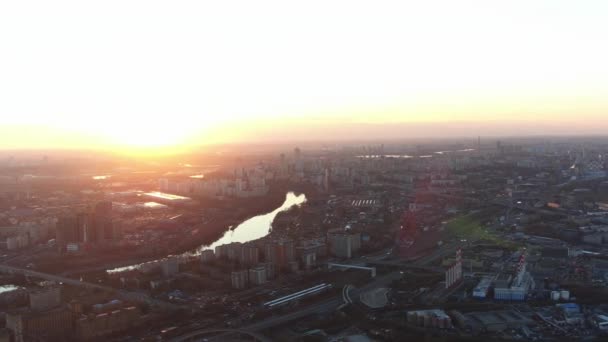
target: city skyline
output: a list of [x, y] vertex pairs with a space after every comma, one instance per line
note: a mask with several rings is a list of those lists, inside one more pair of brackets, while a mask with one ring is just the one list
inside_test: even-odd
[[608, 1], [518, 0], [253, 1], [73, 0], [45, 1], [0, 1], [0, 342], [139, 341], [296, 341], [608, 341], [608, 45]]

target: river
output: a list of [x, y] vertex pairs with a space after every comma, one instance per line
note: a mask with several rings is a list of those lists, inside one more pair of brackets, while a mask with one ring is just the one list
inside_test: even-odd
[[264, 237], [270, 233], [271, 226], [274, 219], [279, 212], [287, 210], [293, 206], [300, 205], [306, 201], [305, 195], [301, 194], [297, 196], [292, 192], [287, 193], [286, 198], [282, 205], [269, 213], [253, 217], [241, 223], [234, 229], [228, 229], [221, 238], [210, 245], [200, 247], [199, 251], [210, 249], [214, 249], [218, 246], [235, 242], [239, 242], [243, 243], [255, 240]]
[[0, 294], [7, 292], [12, 292], [10, 291], [18, 290], [19, 288], [19, 287], [12, 285], [0, 285]]
[[[227, 230], [221, 238], [210, 244], [202, 245], [195, 250], [184, 253], [181, 256], [185, 258], [199, 254], [202, 250], [214, 249], [218, 246], [235, 242], [239, 242], [243, 243], [259, 239], [267, 236], [270, 232], [272, 223], [277, 214], [294, 206], [298, 206], [306, 202], [306, 196], [303, 194], [297, 195], [292, 192], [287, 192], [285, 200], [282, 205], [275, 209], [271, 212], [253, 217], [246, 220], [239, 224], [236, 228]], [[117, 268], [107, 271], [110, 273], [120, 272], [139, 268], [143, 268], [147, 266], [154, 267], [160, 260], [156, 260], [141, 264]]]

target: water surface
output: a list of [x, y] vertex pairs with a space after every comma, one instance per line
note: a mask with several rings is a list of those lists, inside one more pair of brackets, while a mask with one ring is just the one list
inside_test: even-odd
[[[195, 250], [184, 253], [180, 256], [185, 258], [197, 255], [204, 250], [213, 249], [217, 246], [234, 242], [239, 242], [243, 243], [259, 239], [264, 237], [270, 234], [272, 222], [278, 213], [289, 209], [294, 206], [303, 204], [306, 200], [305, 194], [296, 195], [293, 191], [286, 194], [286, 198], [282, 205], [275, 209], [271, 212], [253, 217], [242, 222], [235, 228], [227, 230], [221, 238], [210, 244], [200, 246]], [[159, 259], [144, 263], [107, 270], [110, 273], [121, 272], [140, 268], [153, 267], [164, 259]]]
[[201, 247], [199, 250], [213, 249], [218, 246], [235, 242], [239, 242], [243, 243], [255, 240], [264, 237], [270, 233], [272, 222], [278, 213], [287, 210], [293, 206], [300, 205], [306, 201], [305, 195], [301, 194], [297, 196], [292, 192], [289, 191], [283, 204], [271, 212], [266, 214], [256, 216], [245, 221], [238, 225], [236, 228], [226, 231], [222, 237], [210, 245]]
[[9, 292], [17, 290], [20, 287], [13, 285], [0, 285], [0, 294], [7, 292]]

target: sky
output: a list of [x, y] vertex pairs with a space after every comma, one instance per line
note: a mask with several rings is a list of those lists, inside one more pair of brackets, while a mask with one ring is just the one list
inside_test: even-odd
[[437, 137], [492, 135], [601, 134], [608, 130], [608, 23], [608, 1], [513, 0], [507, 1], [355, 1], [185, 1], [124, 0], [86, 1], [0, 1], [0, 148], [152, 147], [233, 142], [364, 138]]

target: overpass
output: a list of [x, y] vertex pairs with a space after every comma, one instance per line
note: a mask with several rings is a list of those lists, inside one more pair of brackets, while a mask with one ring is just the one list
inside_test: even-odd
[[87, 282], [61, 276], [25, 269], [4, 265], [0, 265], [0, 272], [14, 274], [21, 274], [25, 276], [33, 277], [66, 284], [74, 286], [82, 287], [93, 290], [99, 290], [116, 293], [124, 299], [147, 303], [147, 304], [169, 310], [174, 310], [188, 308], [168, 302], [155, 299], [144, 293], [134, 292], [116, 289], [111, 287]]
[[345, 304], [352, 304], [353, 302], [352, 298], [350, 296], [349, 292], [351, 288], [355, 288], [350, 284], [343, 287], [342, 294], [343, 302], [344, 300]]
[[317, 294], [328, 289], [332, 288], [331, 284], [322, 283], [313, 287], [299, 291], [295, 293], [264, 303], [264, 307], [271, 308], [290, 303], [290, 302], [298, 300], [307, 296]]
[[429, 194], [442, 198], [450, 200], [456, 200], [462, 202], [467, 202], [477, 204], [481, 204], [484, 202], [483, 201], [476, 197], [467, 196], [463, 195], [458, 195], [442, 193], [439, 193], [431, 191], [426, 191], [428, 192], [423, 192], [420, 194]]
[[[431, 253], [420, 257], [412, 262], [410, 259], [403, 259], [401, 258], [385, 260], [380, 260], [368, 261], [366, 264], [384, 266], [398, 266], [406, 268], [434, 271], [435, 267], [426, 266], [446, 256], [454, 254], [460, 248], [462, 248], [462, 243], [457, 241], [447, 243], [437, 248]], [[476, 242], [473, 239], [470, 243]]]
[[[328, 299], [320, 303], [297, 309], [294, 312], [272, 317], [262, 321], [254, 323], [243, 328], [243, 330], [250, 331], [259, 331], [289, 322], [315, 313], [332, 311], [340, 307], [344, 302], [341, 295], [338, 295], [333, 298]], [[375, 278], [369, 283], [362, 287], [358, 288], [350, 287], [348, 291], [349, 298], [356, 298], [363, 292], [380, 287], [385, 287], [393, 281], [400, 278], [401, 276], [399, 272], [393, 272], [388, 274], [379, 276]]]
[[512, 204], [508, 201], [498, 200], [494, 200], [489, 202], [490, 204], [495, 205], [506, 207], [512, 209], [516, 209], [528, 212], [549, 216], [558, 217], [567, 217], [569, 214], [561, 212], [540, 208], [536, 208], [520, 204]]
[[[317, 313], [335, 310], [345, 303], [340, 295], [315, 304], [301, 308], [299, 308], [293, 312], [274, 316], [238, 329], [240, 331], [248, 333], [250, 337], [252, 332], [260, 331], [283, 324]], [[361, 288], [354, 288], [349, 292], [349, 296], [358, 296], [362, 293], [378, 287], [385, 287], [393, 281], [401, 277], [398, 271], [389, 274], [376, 277], [373, 281]], [[190, 340], [181, 338], [190, 336], [194, 338], [201, 336], [196, 333], [204, 333], [208, 330], [202, 330], [184, 335], [171, 340], [175, 342], [186, 341]], [[234, 330], [228, 330], [228, 332], [234, 332]]]
[[270, 342], [271, 340], [258, 333], [246, 331], [247, 330], [231, 329], [204, 329], [202, 330], [198, 330], [181, 336], [170, 340], [172, 342], [180, 342], [195, 341], [199, 341], [203, 339], [208, 340], [214, 339], [214, 337], [207, 335], [217, 334], [221, 334], [221, 336], [215, 336], [218, 337], [224, 338], [228, 335], [234, 334], [243, 335], [251, 338], [255, 341], [264, 342]]
[[359, 265], [346, 264], [328, 263], [328, 269], [330, 269], [330, 270], [334, 267], [348, 269], [359, 269], [369, 271], [371, 272], [371, 276], [372, 278], [376, 277], [376, 268], [374, 267], [359, 266]]

